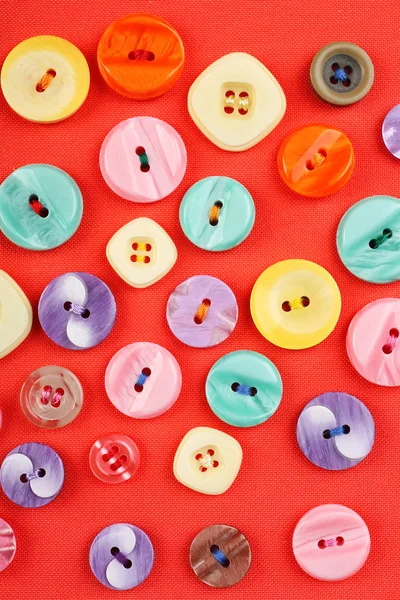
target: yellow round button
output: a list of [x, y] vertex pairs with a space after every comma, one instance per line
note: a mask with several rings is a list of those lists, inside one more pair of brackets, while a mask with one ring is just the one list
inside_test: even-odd
[[5, 98], [10, 107], [18, 114], [29, 121], [48, 123], [64, 120], [78, 110], [84, 101], [88, 93], [90, 82], [90, 72], [85, 58], [78, 48], [71, 43], [61, 38], [53, 36], [37, 36], [25, 40], [12, 49], [4, 61], [1, 73], [1, 87]]
[[262, 335], [273, 344], [286, 349], [302, 349], [311, 347], [320, 343], [332, 332], [339, 318], [341, 307], [341, 298], [339, 289], [333, 277], [323, 268], [317, 264], [307, 260], [293, 259], [279, 262], [266, 269], [258, 278], [253, 288], [250, 303], [251, 312], [254, 323]]

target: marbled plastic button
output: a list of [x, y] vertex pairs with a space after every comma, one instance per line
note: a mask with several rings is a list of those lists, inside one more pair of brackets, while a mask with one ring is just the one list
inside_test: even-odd
[[255, 218], [255, 211], [254, 202], [248, 190], [241, 184], [232, 178], [220, 176], [211, 176], [197, 182], [188, 190], [183, 198], [180, 208], [180, 221], [182, 229], [191, 242], [202, 249], [213, 251], [220, 251], [232, 248], [240, 244], [250, 234]]
[[328, 504], [311, 509], [299, 521], [294, 531], [292, 544], [295, 558], [301, 568], [309, 575], [317, 579], [325, 581], [339, 581], [354, 575], [364, 564], [368, 557], [370, 549], [370, 535], [367, 525], [357, 513], [342, 505]]
[[173, 241], [164, 229], [154, 221], [145, 217], [141, 217], [134, 220], [125, 225], [115, 233], [108, 243], [106, 251], [107, 258], [110, 264], [119, 276], [130, 285], [137, 288], [144, 288], [152, 285], [164, 277], [173, 267], [177, 259], [177, 250]]
[[0, 572], [6, 569], [12, 561], [15, 555], [16, 549], [16, 541], [15, 536], [13, 530], [9, 524], [0, 517]]
[[22, 290], [14, 280], [4, 271], [0, 270], [0, 359], [6, 356], [21, 344], [31, 331], [32, 323], [32, 308], [28, 299]]
[[210, 495], [216, 495], [224, 493], [233, 483], [239, 471], [242, 460], [242, 449], [239, 443], [232, 437], [221, 431], [206, 427], [198, 427], [189, 431], [182, 440], [175, 455], [173, 468], [175, 476], [180, 483], [193, 490]]
[[50, 339], [59, 345], [67, 349], [82, 350], [95, 346], [105, 339], [113, 328], [116, 316], [116, 305], [113, 294], [106, 284], [98, 278], [90, 274], [81, 272], [73, 272], [59, 276], [47, 285], [40, 298], [38, 310], [41, 326]]
[[115, 354], [108, 365], [105, 377], [105, 385], [107, 394], [113, 405], [121, 412], [130, 417], [141, 419], [151, 418], [163, 414], [176, 402], [181, 391], [182, 379], [181, 371], [178, 363], [172, 354], [164, 348], [154, 343], [138, 342], [124, 347]]
[[373, 447], [375, 435], [375, 427], [373, 417], [365, 405], [358, 399], [348, 394], [335, 392], [328, 392], [316, 397], [308, 403], [301, 413], [297, 425], [297, 439], [300, 447], [306, 457], [315, 465], [330, 470], [343, 470], [359, 464], [369, 453]]
[[283, 117], [286, 109], [286, 100], [283, 90], [271, 72], [259, 61], [251, 55], [239, 51], [224, 56], [213, 63], [193, 82], [188, 95], [188, 107], [190, 115], [203, 134], [218, 147], [231, 151], [243, 151], [255, 145], [267, 136], [279, 123]]
[[302, 349], [314, 346], [326, 339], [335, 327], [340, 315], [341, 307], [341, 298], [339, 288], [330, 273], [317, 264], [306, 260], [295, 259], [278, 262], [266, 269], [259, 277], [253, 287], [250, 303], [251, 313], [255, 325], [262, 335], [272, 343], [283, 348], [292, 349]]
[[140, 458], [139, 451], [135, 443], [127, 436], [120, 434], [112, 433], [102, 437], [95, 442], [90, 451], [89, 459], [90, 467], [94, 475], [103, 482], [115, 484], [129, 480], [136, 472], [139, 466]]
[[236, 528], [225, 525], [212, 525], [202, 530], [194, 539], [190, 548], [190, 561], [192, 569], [201, 581], [214, 588], [228, 588], [240, 582], [249, 570], [251, 563], [251, 551], [249, 543], [245, 536]]
[[176, 130], [167, 123], [156, 118], [150, 117], [133, 117], [118, 124], [109, 132], [103, 142], [100, 153], [100, 169], [106, 183], [116, 194], [130, 201], [144, 203], [161, 200], [172, 193], [180, 184], [185, 174], [187, 162], [187, 154], [183, 140]]
[[313, 197], [323, 197], [337, 192], [347, 183], [354, 169], [354, 152], [352, 144], [345, 134], [336, 128], [321, 124], [312, 124], [297, 129], [284, 139], [280, 147], [278, 155], [278, 168], [283, 181], [294, 191], [304, 196]]
[[50, 123], [66, 119], [78, 110], [85, 100], [89, 90], [90, 80], [90, 72], [85, 58], [78, 48], [68, 41], [58, 37], [48, 35], [33, 37], [25, 40], [12, 49], [4, 61], [1, 73], [1, 88], [7, 102], [14, 111], [27, 120], [44, 123]]
[[135, 526], [124, 523], [109, 525], [98, 534], [91, 545], [89, 557], [91, 570], [97, 579], [105, 586], [113, 590], [127, 590], [136, 587], [146, 579], [152, 570], [154, 561], [154, 551], [151, 541], [144, 531]]
[[182, 342], [190, 346], [200, 348], [214, 346], [224, 341], [234, 330], [238, 317], [238, 308], [235, 296], [229, 287], [219, 279], [204, 275], [199, 275], [190, 278], [179, 285], [170, 296], [167, 305], [167, 320], [172, 333]]
[[239, 427], [251, 427], [264, 422], [272, 416], [279, 406], [282, 396], [282, 381], [278, 369], [268, 358], [256, 352], [242, 350], [226, 354], [214, 364], [208, 375], [206, 383], [206, 396], [211, 409], [223, 421], [231, 425]]
[[400, 158], [400, 104], [398, 104], [389, 111], [386, 116], [383, 122], [382, 129], [382, 135], [385, 146], [394, 157]]
[[0, 481], [3, 491], [10, 500], [23, 507], [36, 508], [46, 505], [52, 501], [60, 492], [64, 482], [64, 469], [62, 461], [58, 454], [50, 447], [40, 443], [33, 442], [23, 444], [17, 447], [8, 454], [1, 465], [0, 476]]
[[82, 195], [75, 181], [64, 171], [51, 165], [41, 164], [32, 164], [17, 169], [4, 180], [0, 187], [0, 229], [9, 240], [23, 248], [31, 250], [48, 250], [59, 246], [64, 243], [75, 233], [81, 221], [83, 208]]

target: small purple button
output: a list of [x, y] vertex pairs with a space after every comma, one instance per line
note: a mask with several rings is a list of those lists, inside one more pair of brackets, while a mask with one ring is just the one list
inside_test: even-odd
[[154, 552], [152, 544], [148, 536], [138, 527], [128, 524], [121, 523], [109, 526], [102, 530], [95, 538], [90, 549], [89, 559], [92, 572], [103, 585], [111, 589], [126, 590], [136, 587], [146, 579], [152, 570], [154, 561]]
[[375, 428], [373, 417], [364, 404], [356, 398], [345, 393], [329, 392], [316, 397], [307, 404], [301, 413], [297, 425], [297, 438], [300, 448], [308, 459], [316, 465], [329, 470], [343, 470], [359, 464], [370, 452], [374, 444]]
[[42, 294], [39, 303], [39, 319], [43, 329], [50, 339], [64, 348], [78, 350], [87, 349], [97, 345], [107, 337], [113, 328], [116, 316], [116, 305], [114, 297], [108, 286], [98, 278], [90, 274], [81, 272], [73, 272], [59, 276], [49, 283]]
[[197, 348], [214, 346], [224, 341], [232, 332], [236, 325], [238, 317], [238, 308], [235, 296], [230, 288], [219, 279], [209, 276], [200, 275], [189, 278], [178, 286], [170, 296], [167, 305], [167, 319], [170, 329], [179, 340], [188, 345]]
[[382, 131], [383, 140], [387, 148], [391, 154], [397, 158], [400, 158], [400, 104], [397, 105], [388, 112], [383, 122]]

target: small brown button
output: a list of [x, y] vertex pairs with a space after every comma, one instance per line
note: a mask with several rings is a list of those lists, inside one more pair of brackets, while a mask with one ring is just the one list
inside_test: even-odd
[[251, 551], [249, 543], [245, 536], [236, 528], [225, 525], [212, 525], [202, 530], [193, 540], [190, 550], [190, 560], [192, 568], [200, 580], [212, 587], [219, 588], [226, 588], [237, 584], [246, 575], [251, 563]]

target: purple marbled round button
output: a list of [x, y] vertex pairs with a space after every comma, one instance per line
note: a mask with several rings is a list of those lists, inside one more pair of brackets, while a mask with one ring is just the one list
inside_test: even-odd
[[301, 413], [297, 425], [297, 439], [300, 447], [306, 457], [316, 465], [329, 470], [343, 470], [359, 464], [370, 452], [374, 444], [375, 428], [373, 417], [364, 404], [356, 398], [345, 393], [335, 392], [329, 392], [316, 397], [307, 404]]
[[89, 559], [92, 572], [103, 585], [111, 589], [126, 590], [136, 587], [146, 579], [152, 570], [154, 561], [154, 552], [152, 544], [148, 536], [139, 528], [130, 524], [120, 523], [106, 527], [98, 534], [91, 545]]
[[397, 158], [400, 158], [400, 104], [397, 105], [388, 112], [383, 122], [382, 129], [382, 134], [383, 140], [387, 148], [391, 154]]
[[20, 445], [8, 454], [1, 465], [0, 476], [0, 484], [7, 497], [20, 506], [31, 508], [38, 508], [51, 502], [58, 494], [63, 486], [64, 478], [64, 470], [62, 461], [58, 454], [49, 446], [33, 442]]
[[107, 337], [113, 328], [116, 316], [116, 305], [113, 294], [107, 285], [98, 278], [90, 274], [81, 272], [74, 272], [61, 275], [48, 284], [41, 296], [38, 309], [40, 324], [50, 339], [64, 348], [78, 350], [87, 349], [97, 345]]
[[214, 346], [224, 341], [232, 332], [236, 325], [238, 317], [238, 308], [235, 296], [232, 291], [223, 281], [210, 276], [200, 275], [189, 278], [178, 286], [170, 296], [167, 305], [167, 319], [170, 329], [179, 340], [190, 346], [199, 348]]

